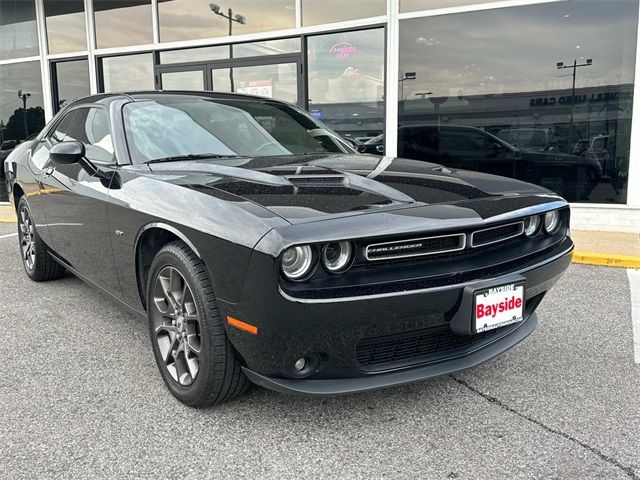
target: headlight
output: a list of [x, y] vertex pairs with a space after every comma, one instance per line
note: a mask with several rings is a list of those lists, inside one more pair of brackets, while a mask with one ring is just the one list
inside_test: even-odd
[[547, 233], [551, 234], [555, 233], [558, 229], [560, 225], [560, 216], [558, 211], [554, 210], [546, 213], [544, 217], [544, 228]]
[[306, 276], [310, 271], [313, 265], [313, 252], [310, 246], [306, 245], [301, 246], [290, 247], [283, 253], [281, 261], [281, 268], [283, 273], [288, 279], [295, 280], [299, 280]]
[[338, 273], [346, 269], [349, 265], [352, 258], [353, 248], [351, 243], [343, 241], [344, 242], [332, 242], [325, 245], [322, 251], [322, 263], [327, 270], [332, 273]]
[[524, 226], [524, 232], [527, 237], [532, 237], [536, 235], [539, 229], [540, 225], [540, 218], [537, 214], [536, 216], [531, 216], [525, 219]]

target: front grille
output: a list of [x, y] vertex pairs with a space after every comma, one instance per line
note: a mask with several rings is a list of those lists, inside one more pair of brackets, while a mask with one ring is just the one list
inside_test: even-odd
[[486, 247], [513, 239], [522, 235], [524, 231], [524, 221], [519, 221], [472, 231], [460, 232], [442, 235], [436, 235], [429, 237], [407, 237], [384, 242], [380, 242], [364, 245], [364, 256], [355, 261], [356, 266], [362, 266], [369, 262], [375, 262], [375, 264], [401, 262], [414, 259], [421, 260], [417, 257], [433, 256], [441, 257], [465, 254], [472, 248]]
[[419, 363], [429, 360], [435, 360], [442, 354], [451, 353], [459, 349], [472, 346], [492, 336], [498, 335], [504, 328], [513, 328], [513, 326], [508, 326], [470, 336], [463, 336], [455, 334], [448, 326], [427, 329], [403, 334], [372, 338], [361, 341], [356, 348], [356, 354], [359, 365], [362, 370], [382, 370], [388, 368]]
[[[523, 324], [517, 323], [469, 336], [457, 335], [446, 325], [397, 334], [375, 337], [361, 340], [356, 347], [356, 357], [361, 370], [372, 372], [409, 367], [431, 362], [440, 361], [458, 355], [464, 355], [477, 348], [482, 347], [498, 338], [509, 334]], [[524, 320], [528, 320], [543, 299], [545, 293], [541, 293], [527, 300], [524, 311]]]
[[458, 251], [464, 249], [466, 245], [466, 235], [461, 233], [451, 235], [417, 238], [406, 240], [373, 244], [367, 246], [365, 253], [367, 260], [372, 261], [394, 259], [398, 259], [421, 256], [434, 255]]
[[493, 227], [473, 232], [471, 236], [471, 246], [475, 248], [501, 242], [521, 235], [524, 231], [524, 222], [518, 222], [509, 224]]

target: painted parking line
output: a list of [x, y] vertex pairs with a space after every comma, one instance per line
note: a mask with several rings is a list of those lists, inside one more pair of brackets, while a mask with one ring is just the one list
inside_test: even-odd
[[632, 321], [634, 344], [634, 359], [637, 364], [640, 364], [640, 270], [636, 269], [627, 270], [631, 292], [632, 312]]
[[17, 232], [15, 233], [4, 235], [0, 235], [0, 239], [8, 238], [13, 237], [18, 235]]

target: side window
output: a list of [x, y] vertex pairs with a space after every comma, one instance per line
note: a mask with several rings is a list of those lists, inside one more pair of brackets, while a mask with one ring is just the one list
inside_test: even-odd
[[86, 151], [86, 156], [89, 160], [101, 163], [112, 163], [114, 152], [107, 114], [105, 111], [99, 108], [82, 108], [74, 111], [75, 115], [69, 125], [66, 134], [65, 141], [75, 140], [84, 144]]
[[446, 151], [467, 152], [477, 154], [485, 152], [488, 144], [487, 141], [487, 137], [472, 131], [457, 130], [447, 131], [442, 130], [440, 133], [440, 148], [442, 152]]
[[53, 143], [59, 143], [65, 140], [66, 135], [76, 113], [76, 111], [71, 111], [61, 120], [55, 128], [54, 132], [49, 137]]

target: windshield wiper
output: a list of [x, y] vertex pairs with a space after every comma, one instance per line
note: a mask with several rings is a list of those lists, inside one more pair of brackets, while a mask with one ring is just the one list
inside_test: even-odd
[[206, 154], [190, 154], [184, 155], [172, 156], [149, 160], [150, 161], [144, 162], [145, 164], [168, 162], [189, 160], [206, 159], [234, 158], [238, 158], [242, 156], [238, 155], [226, 155], [211, 153]]

